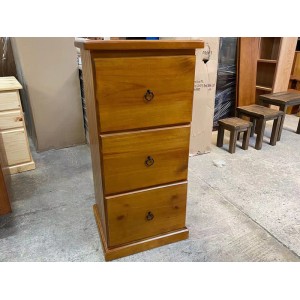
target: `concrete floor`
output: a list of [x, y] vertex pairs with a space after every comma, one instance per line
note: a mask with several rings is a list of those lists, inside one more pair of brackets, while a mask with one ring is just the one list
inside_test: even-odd
[[[213, 144], [211, 153], [190, 158], [187, 218], [187, 225], [190, 230], [190, 239], [116, 260], [124, 261], [300, 261], [300, 136], [294, 133], [299, 119], [294, 116], [287, 116], [281, 141], [274, 148], [267, 143], [271, 125], [267, 125], [265, 142], [261, 151], [254, 150], [254, 137], [250, 141], [250, 147], [247, 152], [238, 147], [234, 155], [228, 154], [226, 143], [223, 150], [215, 146], [216, 134], [213, 134]], [[37, 166], [36, 170], [12, 176], [12, 201], [13, 213], [0, 218], [0, 261], [104, 261], [92, 209], [94, 198], [90, 155], [88, 146], [84, 145], [70, 148], [39, 153], [33, 152], [33, 156]]]

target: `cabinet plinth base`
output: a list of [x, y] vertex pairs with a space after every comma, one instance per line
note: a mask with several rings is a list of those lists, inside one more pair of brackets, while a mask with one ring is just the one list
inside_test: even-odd
[[189, 232], [186, 227], [176, 231], [171, 232], [157, 236], [145, 239], [128, 244], [117, 247], [112, 248], [108, 248], [106, 240], [103, 231], [100, 219], [97, 205], [95, 204], [93, 207], [94, 214], [102, 244], [105, 260], [108, 261], [127, 256], [161, 246], [183, 240], [188, 238]]
[[35, 168], [35, 162], [33, 161], [29, 161], [31, 162], [22, 163], [17, 165], [5, 167], [4, 170], [6, 170], [8, 174], [12, 175], [15, 174], [27, 171], [34, 170]]

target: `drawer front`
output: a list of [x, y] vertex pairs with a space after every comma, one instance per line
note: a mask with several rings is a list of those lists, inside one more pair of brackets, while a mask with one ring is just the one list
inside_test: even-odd
[[0, 111], [10, 110], [15, 109], [21, 109], [21, 106], [19, 98], [19, 92], [17, 91], [12, 91], [8, 92], [0, 92]]
[[185, 226], [186, 207], [187, 183], [180, 183], [173, 185], [120, 195], [106, 198], [108, 214], [109, 246], [114, 246], [157, 235], [186, 227]]
[[23, 114], [20, 109], [16, 111], [14, 111], [0, 112], [0, 130], [12, 129], [13, 128], [24, 127]]
[[129, 191], [177, 181], [186, 180], [187, 178], [189, 147], [190, 125], [176, 127], [127, 133], [101, 135], [103, 171], [104, 191], [106, 195]]
[[2, 160], [5, 164], [5, 166], [9, 166], [21, 163], [30, 161], [31, 159], [26, 138], [27, 138], [24, 129], [18, 129], [20, 130], [15, 130], [0, 132], [0, 146], [1, 150]]
[[191, 121], [192, 113], [192, 105], [194, 85], [195, 61], [195, 56], [168, 56], [146, 57], [108, 58], [97, 58], [94, 60], [96, 77], [96, 89], [97, 107], [100, 117], [99, 124], [101, 132], [117, 131], [127, 129], [145, 128], [149, 127], [188, 123]]

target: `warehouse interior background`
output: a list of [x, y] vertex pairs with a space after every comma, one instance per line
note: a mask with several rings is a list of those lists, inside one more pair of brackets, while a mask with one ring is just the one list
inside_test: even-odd
[[[12, 277], [26, 295], [38, 296], [43, 289], [49, 289], [49, 280], [68, 297], [68, 291], [76, 298], [114, 291], [119, 296], [153, 298], [154, 291], [160, 291], [161, 295], [184, 298], [201, 294], [200, 282], [205, 282], [202, 295], [214, 297], [240, 297], [242, 290], [247, 290], [246, 298], [295, 296], [300, 258], [300, 174], [300, 135], [296, 133], [299, 127], [300, 104], [285, 106], [282, 133], [280, 127], [281, 114], [267, 118], [264, 129], [256, 122], [254, 135], [249, 133], [249, 146], [245, 149], [247, 127], [233, 147], [232, 137], [227, 126], [220, 146], [220, 120], [235, 117], [240, 106], [261, 105], [261, 96], [281, 92], [300, 93], [300, 31], [274, 26], [274, 30], [259, 26], [251, 28], [244, 21], [240, 28], [236, 28], [236, 21], [226, 17], [228, 29], [221, 30], [216, 17], [206, 16], [201, 23], [205, 29], [197, 28], [194, 20], [186, 16], [171, 30], [133, 30], [138, 22], [152, 19], [153, 7], [147, 13], [136, 16], [135, 22], [130, 22], [120, 12], [124, 4], [120, 4], [117, 15], [119, 24], [129, 23], [123, 32], [112, 25], [107, 13], [103, 21], [109, 22], [110, 30], [96, 30], [89, 22], [91, 17], [71, 32], [65, 27], [62, 32], [64, 17], [59, 13], [56, 31], [37, 28], [33, 21], [23, 33], [14, 28], [10, 31], [0, 29], [0, 79], [10, 77], [2, 83], [11, 85], [8, 90], [1, 85], [0, 104], [0, 157], [11, 209], [0, 217], [0, 260], [3, 271], [0, 278], [8, 290], [13, 288]], [[118, 258], [112, 263], [107, 263], [93, 211], [95, 200], [93, 165], [90, 147], [90, 129], [87, 108], [83, 52], [74, 43], [83, 39], [94, 41], [179, 41], [204, 41], [203, 48], [195, 50], [195, 75], [193, 86], [192, 119], [189, 138], [186, 225], [189, 230], [188, 239]], [[30, 292], [27, 285], [27, 274], [36, 279], [36, 283]], [[279, 10], [265, 20], [271, 24], [273, 19], [284, 14]], [[168, 290], [178, 281], [183, 283], [176, 289]], [[272, 104], [269, 108], [279, 112], [282, 108]], [[260, 146], [258, 140], [260, 130], [264, 130]], [[157, 20], [163, 21], [162, 12], [157, 12]], [[8, 98], [15, 103], [11, 107], [5, 103]], [[152, 284], [156, 286], [152, 293], [148, 288]], [[44, 19], [48, 22], [51, 9]], [[182, 8], [175, 5], [181, 16]], [[19, 95], [15, 100], [10, 92]], [[252, 20], [247, 13], [245, 20]], [[54, 290], [46, 296], [54, 296]]]

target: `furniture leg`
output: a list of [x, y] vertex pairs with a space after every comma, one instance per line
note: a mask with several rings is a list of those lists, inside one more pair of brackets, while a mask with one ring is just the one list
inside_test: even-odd
[[237, 136], [237, 140], [241, 139], [240, 138], [240, 136], [241, 132], [238, 132]]
[[270, 141], [270, 145], [275, 146], [278, 139], [279, 130], [282, 122], [281, 121], [281, 120], [283, 116], [278, 116], [278, 118], [273, 121], [273, 125], [272, 130]]
[[218, 130], [217, 143], [217, 147], [221, 147], [223, 146], [224, 134], [224, 128], [221, 126], [219, 126]]
[[[235, 112], [235, 116], [242, 119], [242, 115], [237, 111]], [[238, 141], [240, 138], [240, 132], [238, 132], [237, 139]]]
[[251, 129], [252, 128], [248, 128], [246, 132], [244, 132], [243, 138], [242, 149], [247, 150], [249, 145], [249, 141]]
[[255, 124], [254, 128], [255, 126], [254, 130], [254, 133], [257, 134], [258, 134], [259, 128], [260, 127], [256, 126], [256, 120], [254, 119]]
[[300, 134], [300, 117], [299, 120], [298, 125], [296, 133], [299, 134]]
[[284, 112], [284, 115], [282, 116], [279, 130], [278, 135], [277, 141], [280, 141], [283, 127], [284, 122], [285, 118], [286, 110], [287, 110], [287, 106], [283, 105], [285, 106], [280, 106], [280, 110]]
[[261, 119], [257, 120], [257, 132], [258, 132], [256, 140], [255, 149], [260, 150], [262, 147], [263, 138], [266, 124], [266, 120], [264, 119]]
[[253, 125], [251, 128], [251, 131], [250, 136], [253, 137], [254, 135], [256, 124], [256, 119], [251, 117], [250, 119], [250, 123], [251, 121]]
[[235, 153], [236, 147], [237, 136], [237, 132], [238, 131], [234, 130], [230, 132], [230, 136], [229, 151], [231, 154]]

